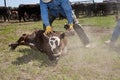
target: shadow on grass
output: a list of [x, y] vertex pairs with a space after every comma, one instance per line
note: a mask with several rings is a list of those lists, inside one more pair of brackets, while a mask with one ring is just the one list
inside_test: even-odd
[[24, 49], [20, 49], [19, 52], [23, 53], [23, 56], [17, 58], [16, 61], [13, 61], [12, 64], [17, 65], [26, 64], [30, 62], [31, 61], [38, 60], [41, 64], [40, 63], [39, 67], [46, 66], [55, 66], [57, 63], [57, 61], [50, 61], [45, 53], [41, 53], [40, 51], [36, 51], [31, 49], [26, 49], [28, 48]]

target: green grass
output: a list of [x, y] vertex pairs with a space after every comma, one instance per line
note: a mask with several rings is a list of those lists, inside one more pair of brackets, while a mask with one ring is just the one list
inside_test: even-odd
[[[35, 22], [22, 22], [20, 23], [16, 22], [16, 23], [13, 21], [4, 23], [0, 23], [0, 80], [120, 80], [120, 51], [119, 49], [120, 47], [119, 39], [117, 43], [119, 44], [116, 48], [111, 48], [104, 44], [103, 42], [109, 38], [112, 32], [116, 22], [114, 20], [114, 16], [106, 16], [104, 17], [98, 17], [80, 18], [79, 20], [89, 37], [91, 42], [94, 47], [95, 48], [89, 48], [87, 49], [83, 47], [83, 45], [79, 39], [77, 35], [76, 35], [72, 37], [68, 37], [68, 52], [62, 56], [57, 64], [54, 63], [56, 62], [51, 62], [46, 55], [38, 51], [33, 50], [28, 47], [24, 46], [22, 46], [18, 47], [15, 51], [10, 51], [8, 45], [10, 42], [14, 42], [24, 33], [30, 33], [34, 31], [36, 29], [42, 29], [42, 23], [41, 21]], [[56, 19], [53, 25], [54, 30], [60, 31], [64, 31], [63, 26], [68, 21], [64, 20], [57, 20]]]
[[104, 17], [106, 16], [102, 16], [100, 17], [92, 17], [82, 18], [78, 21], [83, 25], [95, 26], [102, 27], [109, 28], [114, 26], [115, 24], [115, 17], [113, 16], [108, 16]]

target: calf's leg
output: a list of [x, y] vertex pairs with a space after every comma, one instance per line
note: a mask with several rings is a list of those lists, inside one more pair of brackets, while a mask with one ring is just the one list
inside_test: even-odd
[[11, 43], [10, 42], [9, 47], [11, 47], [11, 50], [15, 50], [17, 46], [24, 45], [28, 45], [25, 41], [27, 35], [25, 34], [23, 34], [15, 43]]

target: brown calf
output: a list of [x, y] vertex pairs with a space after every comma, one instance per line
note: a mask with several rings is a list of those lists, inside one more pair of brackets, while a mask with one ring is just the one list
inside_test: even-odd
[[17, 46], [26, 45], [24, 46], [29, 46], [34, 49], [38, 49], [40, 51], [44, 53], [46, 53], [46, 56], [47, 54], [50, 60], [55, 60], [59, 59], [60, 55], [66, 51], [66, 46], [67, 42], [65, 37], [65, 33], [61, 32], [59, 32], [55, 31], [48, 36], [46, 36], [42, 33], [44, 33], [44, 30], [37, 30], [35, 31], [31, 34], [24, 34], [14, 43], [9, 44], [9, 45], [11, 48], [11, 50], [15, 50]]

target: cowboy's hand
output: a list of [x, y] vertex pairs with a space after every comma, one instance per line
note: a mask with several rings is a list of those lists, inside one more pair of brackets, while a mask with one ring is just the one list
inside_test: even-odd
[[73, 30], [73, 24], [66, 24], [65, 23], [64, 28], [69, 31], [72, 30]]
[[66, 33], [69, 37], [69, 34], [71, 36], [75, 35], [75, 32], [73, 28], [73, 24], [65, 24], [64, 27], [66, 29]]
[[44, 32], [46, 35], [53, 32], [53, 31], [51, 26], [47, 26], [45, 32]]
[[69, 25], [69, 29], [67, 30], [70, 30], [68, 31], [73, 30], [73, 24], [68, 24]]

